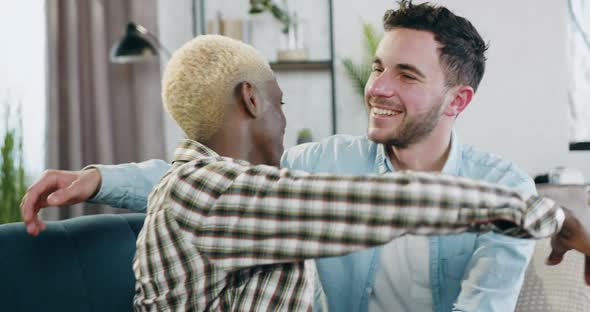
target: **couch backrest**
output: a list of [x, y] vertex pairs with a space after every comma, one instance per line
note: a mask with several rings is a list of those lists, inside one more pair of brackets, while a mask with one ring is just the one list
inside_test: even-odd
[[0, 311], [24, 312], [29, 311], [131, 311], [135, 281], [132, 269], [132, 259], [134, 255], [136, 237], [143, 223], [144, 214], [125, 214], [123, 215], [105, 215], [87, 216], [56, 222], [47, 222], [47, 229], [35, 238], [26, 233], [23, 223], [0, 225]]

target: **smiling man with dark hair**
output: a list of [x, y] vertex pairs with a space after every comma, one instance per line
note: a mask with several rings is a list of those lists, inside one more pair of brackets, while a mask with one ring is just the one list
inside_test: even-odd
[[[409, 1], [400, 1], [398, 9], [386, 11], [383, 18], [384, 36], [378, 46], [369, 79], [365, 89], [365, 101], [369, 115], [367, 137], [335, 136], [318, 143], [294, 147], [285, 153], [282, 164], [286, 167], [318, 172], [330, 172], [342, 174], [388, 173], [403, 170], [418, 170], [474, 178], [504, 185], [527, 194], [537, 193], [532, 179], [514, 164], [497, 156], [461, 143], [458, 134], [453, 131], [455, 121], [471, 102], [484, 74], [487, 46], [477, 31], [467, 19], [456, 15], [446, 8], [427, 3], [415, 4]], [[317, 260], [318, 267], [331, 307], [358, 307], [359, 311], [513, 311], [533, 249], [535, 242], [506, 237], [492, 233], [470, 234], [424, 237], [407, 235], [382, 247], [342, 257]]]

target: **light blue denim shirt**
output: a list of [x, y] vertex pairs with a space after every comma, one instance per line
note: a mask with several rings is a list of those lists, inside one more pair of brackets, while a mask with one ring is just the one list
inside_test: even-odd
[[[533, 241], [511, 238], [493, 233], [477, 234], [464, 234], [430, 237], [430, 281], [435, 311], [513, 311], [524, 276], [534, 245]], [[354, 136], [336, 135], [317, 143], [300, 145], [287, 150], [282, 159], [282, 167], [315, 172], [328, 172], [346, 175], [382, 174], [394, 170], [382, 145], [370, 141], [364, 136]], [[344, 256], [317, 260], [318, 269], [331, 311], [368, 311], [368, 298], [372, 292], [375, 274], [379, 271], [381, 248], [375, 248]], [[113, 166], [97, 166], [102, 176], [102, 187], [92, 201], [137, 211], [145, 211], [148, 193], [169, 168], [169, 164], [159, 159], [144, 162]], [[510, 162], [488, 153], [482, 152], [470, 146], [460, 144], [454, 134], [449, 156], [442, 173], [479, 179], [512, 187], [524, 193], [532, 194], [536, 193], [532, 179]]]
[[[462, 234], [430, 237], [430, 283], [435, 311], [513, 311], [522, 285], [525, 271], [534, 247], [534, 241], [511, 238], [493, 233], [477, 234]], [[337, 135], [318, 143], [304, 144], [287, 150], [281, 162], [284, 167], [315, 172], [327, 172], [350, 175], [380, 174], [395, 171], [382, 145], [372, 142], [365, 136], [351, 136]], [[375, 248], [344, 256], [317, 260], [320, 275], [331, 311], [367, 311], [369, 297], [372, 292], [375, 275], [379, 272], [381, 248]], [[536, 193], [533, 181], [527, 174], [509, 162], [489, 153], [482, 152], [470, 146], [460, 144], [457, 136], [453, 135], [449, 156], [442, 173], [479, 179], [512, 187], [524, 193], [532, 194]]]

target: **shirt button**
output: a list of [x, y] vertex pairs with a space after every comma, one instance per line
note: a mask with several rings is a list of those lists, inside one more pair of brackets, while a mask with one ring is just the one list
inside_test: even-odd
[[367, 294], [371, 295], [373, 291], [373, 288], [369, 287], [368, 287], [365, 289]]

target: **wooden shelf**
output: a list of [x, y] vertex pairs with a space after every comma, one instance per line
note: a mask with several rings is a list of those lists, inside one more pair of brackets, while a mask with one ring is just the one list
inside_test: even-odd
[[318, 61], [291, 61], [271, 62], [270, 64], [272, 69], [278, 71], [283, 71], [306, 70], [331, 70], [332, 62], [331, 60], [320, 60]]

